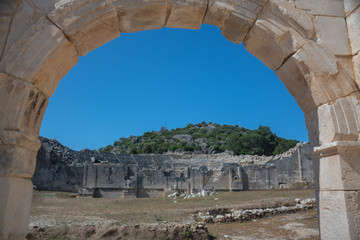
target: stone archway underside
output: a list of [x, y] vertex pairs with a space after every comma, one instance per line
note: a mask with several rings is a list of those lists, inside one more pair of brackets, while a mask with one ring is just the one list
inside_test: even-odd
[[244, 42], [246, 49], [274, 71], [296, 100], [305, 115], [310, 141], [317, 146], [314, 153], [315, 169], [318, 178], [317, 195], [319, 202], [320, 230], [322, 239], [358, 239], [360, 235], [360, 103], [359, 85], [360, 81], [360, 1], [354, 0], [148, 0], [1, 0], [0, 5], [0, 228], [0, 239], [24, 239], [26, 234], [32, 193], [31, 177], [34, 171], [36, 154], [40, 145], [37, 137], [49, 97], [53, 94], [60, 80], [78, 62], [78, 56], [84, 56], [90, 51], [117, 37], [123, 32], [132, 32], [165, 27], [197, 29], [203, 24], [217, 25], [227, 39], [237, 44]]

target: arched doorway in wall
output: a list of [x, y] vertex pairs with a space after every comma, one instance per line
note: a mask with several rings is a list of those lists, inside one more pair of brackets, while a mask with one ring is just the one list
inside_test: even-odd
[[[357, 158], [359, 150], [358, 138], [359, 126], [359, 94], [353, 60], [358, 45], [349, 43], [354, 38], [352, 34], [348, 34], [345, 18], [350, 21], [358, 8], [358, 4], [348, 5], [342, 1], [332, 2], [330, 8], [322, 8], [306, 1], [278, 0], [220, 1], [192, 0], [166, 0], [130, 1], [126, 0], [102, 1], [91, 0], [59, 1], [18, 0], [1, 2], [2, 34], [0, 44], [2, 51], [0, 62], [1, 132], [1, 173], [0, 186], [2, 190], [0, 212], [0, 238], [23, 238], [26, 230], [32, 188], [29, 180], [33, 173], [35, 156], [40, 144], [37, 137], [41, 123], [49, 98], [54, 92], [60, 80], [76, 63], [79, 55], [84, 55], [93, 49], [119, 36], [120, 32], [130, 32], [167, 27], [198, 29], [202, 23], [218, 26], [226, 38], [235, 43], [244, 42], [246, 49], [274, 71], [293, 96], [305, 114], [310, 141], [319, 146], [314, 153], [320, 160], [315, 171], [320, 174], [318, 188], [321, 236], [325, 239], [345, 239], [358, 237], [360, 227], [358, 187], [359, 180]], [[331, 33], [334, 29], [327, 26], [335, 26], [339, 37], [335, 39]]]

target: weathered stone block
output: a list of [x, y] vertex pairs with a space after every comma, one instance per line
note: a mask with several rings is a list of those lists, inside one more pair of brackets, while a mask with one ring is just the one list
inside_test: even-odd
[[[46, 0], [47, 1], [39, 0], [26, 0], [30, 2], [31, 2], [33, 6], [37, 11], [41, 11], [43, 15], [47, 15], [57, 7], [62, 5], [60, 4], [63, 4], [64, 0]], [[66, 1], [68, 0], [65, 0]]]
[[225, 21], [227, 18], [233, 5], [233, 0], [209, 0], [208, 7], [203, 22], [204, 24], [208, 24], [217, 26], [221, 29], [223, 28]]
[[222, 28], [222, 35], [230, 41], [238, 44], [242, 43], [251, 26], [252, 26], [254, 22], [264, 5], [265, 1], [247, 1], [241, 0], [243, 1], [235, 1], [232, 6], [224, 24]]
[[165, 25], [169, 3], [167, 0], [114, 0], [114, 4], [117, 10], [119, 18], [120, 32], [135, 32], [144, 30], [157, 29], [163, 28]]
[[360, 6], [360, 0], [344, 0], [344, 7], [346, 15], [348, 15], [353, 11], [359, 6]]
[[359, 224], [360, 222], [360, 218], [359, 214], [360, 208], [360, 191], [319, 191], [319, 212], [320, 226], [321, 238], [324, 239], [336, 240], [339, 239], [357, 239], [360, 234]]
[[34, 25], [28, 29], [14, 42], [9, 42], [8, 46], [5, 50], [4, 55], [0, 62], [0, 71], [4, 72], [21, 79], [25, 79], [32, 83], [48, 97], [50, 97], [54, 92], [61, 78], [77, 63], [78, 59], [76, 51], [71, 43], [67, 40], [62, 31], [60, 30], [46, 19], [43, 18]]
[[170, 14], [166, 23], [166, 26], [172, 28], [198, 29], [199, 29], [201, 25], [204, 18], [205, 12], [207, 8], [207, 0], [171, 0], [171, 5]]
[[11, 15], [15, 9], [16, 7], [16, 1], [12, 0], [2, 0], [0, 3], [0, 15], [2, 14]]
[[114, 6], [110, 0], [103, 1], [95, 0], [66, 0], [58, 3], [56, 9], [50, 12], [48, 16], [72, 41], [79, 55], [84, 56], [90, 51], [119, 36], [120, 36], [118, 16]]
[[37, 137], [30, 135], [26, 135], [18, 132], [10, 131], [0, 131], [0, 176], [14, 177], [31, 178], [35, 170], [36, 158], [37, 152], [40, 147], [40, 143]]
[[313, 41], [309, 41], [293, 56], [299, 61], [303, 61], [306, 66], [309, 72], [315, 73], [323, 75], [335, 75], [338, 71], [338, 66], [336, 57], [325, 47], [318, 43]]
[[313, 146], [318, 146], [320, 145], [320, 141], [319, 139], [320, 135], [319, 131], [319, 127], [318, 110], [317, 109], [307, 112], [304, 113], [305, 118], [305, 122], [308, 133], [309, 141]]
[[346, 23], [344, 18], [320, 16], [319, 16], [315, 19], [316, 32], [319, 40], [326, 46], [336, 55], [350, 55], [351, 53], [348, 37]]
[[296, 3], [296, 7], [301, 9], [310, 10], [311, 14], [316, 15], [323, 15], [332, 16], [345, 17], [344, 4], [343, 0], [315, 0], [317, 1], [311, 0], [296, 0], [295, 3]]
[[352, 50], [353, 55], [354, 55], [360, 51], [360, 29], [359, 25], [360, 21], [360, 7], [359, 7], [347, 17], [347, 22], [349, 37], [350, 43]]
[[354, 69], [355, 79], [358, 86], [360, 87], [360, 51], [357, 55], [353, 56], [353, 63]]
[[38, 135], [44, 113], [48, 103], [47, 97], [27, 81], [16, 79], [0, 72], [0, 129], [14, 131], [18, 131], [34, 135]]
[[306, 43], [313, 33], [313, 24], [310, 15], [301, 10], [296, 9], [291, 1], [282, 1], [270, 1], [268, 2], [244, 41], [244, 45], [248, 51], [257, 57], [266, 65], [271, 69], [275, 70], [281, 66], [285, 59], [294, 53], [302, 46]]
[[4, 55], [8, 55], [6, 53], [11, 46], [11, 44], [19, 40], [24, 33], [24, 32], [28, 31], [29, 28], [37, 22], [44, 16], [41, 11], [37, 10], [39, 9], [34, 9], [34, 7], [27, 1], [13, 1], [17, 3], [13, 5], [13, 14], [12, 18], [11, 29], [9, 32], [7, 42], [8, 43], [5, 47], [5, 50]]
[[355, 80], [354, 69], [353, 60], [352, 62], [353, 58], [350, 54], [349, 56], [336, 56], [338, 64], [339, 64], [338, 68], [340, 68], [344, 69], [344, 73], [350, 77], [351, 78]]
[[0, 1], [0, 60], [1, 60], [3, 53], [3, 49], [4, 49], [7, 38], [10, 31], [10, 24], [12, 19], [12, 15], [15, 9], [16, 5], [16, 1], [8, 0], [2, 0], [4, 1]]
[[334, 141], [357, 141], [359, 132], [359, 121], [360, 117], [359, 98], [358, 94], [354, 94], [347, 97], [341, 98], [331, 103], [320, 106], [317, 111], [318, 117], [319, 138], [320, 144], [330, 143]]
[[31, 181], [28, 179], [14, 178], [10, 178], [0, 177], [0, 221], [0, 239], [14, 239], [18, 240], [26, 238], [28, 227], [28, 223], [30, 212], [31, 202], [33, 190]]
[[340, 59], [339, 64], [336, 57], [325, 48], [318, 44], [312, 41], [311, 41], [306, 44], [295, 54], [286, 61], [276, 72], [276, 74], [296, 100], [304, 112], [308, 112], [325, 103], [348, 95], [357, 91], [357, 87], [352, 72], [352, 65], [349, 59]]
[[349, 142], [343, 141], [341, 142], [335, 142], [323, 145], [315, 149], [314, 153], [320, 157], [320, 172], [319, 170], [320, 188], [322, 190], [348, 190], [360, 190], [360, 165], [358, 164], [360, 149], [360, 142]]
[[6, 40], [8, 35], [11, 20], [11, 16], [4, 16], [0, 15], [0, 60], [1, 60], [4, 47], [5, 47]]
[[306, 78], [304, 75], [303, 69], [301, 69], [299, 62], [293, 57], [291, 57], [275, 72], [278, 77], [284, 84], [287, 89], [290, 93], [295, 99], [300, 107], [304, 112], [308, 112], [315, 109], [319, 105], [323, 104], [328, 100], [321, 90], [321, 84], [317, 81], [312, 82], [312, 78]]

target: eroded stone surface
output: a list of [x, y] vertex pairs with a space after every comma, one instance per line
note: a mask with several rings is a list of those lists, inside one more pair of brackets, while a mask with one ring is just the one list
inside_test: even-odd
[[119, 18], [120, 32], [133, 32], [152, 29], [159, 29], [165, 26], [165, 23], [167, 15], [169, 4], [168, 0], [114, 0], [114, 4], [117, 10]]
[[341, 142], [337, 142], [329, 144], [326, 144], [315, 150], [315, 152], [319, 152], [322, 156], [320, 160], [320, 190], [348, 190], [356, 190], [360, 189], [360, 165], [356, 163], [358, 163], [358, 158], [360, 151], [360, 144], [357, 142], [348, 142], [345, 141]]
[[[320, 201], [319, 204], [319, 218], [321, 219], [320, 224], [321, 239], [337, 240], [340, 239], [351, 239], [350, 235], [347, 209], [345, 197], [346, 192], [342, 191], [320, 191], [319, 196]], [[337, 223], [335, 228], [334, 223]]]
[[16, 8], [16, 2], [18, 1], [12, 0], [2, 0], [0, 3], [0, 14], [9, 15], [11, 15]]
[[16, 7], [13, 11], [14, 16], [13, 14], [12, 20], [11, 29], [9, 33], [7, 41], [9, 43], [5, 46], [5, 50], [4, 55], [7, 55], [7, 51], [11, 46], [11, 44], [19, 40], [26, 31], [42, 17], [43, 17], [42, 11], [38, 9], [34, 9], [32, 5], [30, 5], [28, 1], [22, 1], [18, 0], [20, 1], [16, 1]]
[[8, 131], [20, 131], [29, 134], [38, 135], [44, 113], [48, 103], [47, 97], [36, 88], [28, 82], [11, 77], [5, 74], [0, 73], [0, 129]]
[[356, 81], [358, 86], [360, 87], [360, 53], [359, 53], [353, 57], [353, 62], [355, 77]]
[[222, 33], [228, 40], [238, 44], [241, 43], [261, 11], [266, 1], [264, 0], [255, 0], [247, 1], [243, 0], [239, 1], [231, 0], [209, 0], [208, 8], [204, 19], [203, 23], [208, 24], [215, 25], [222, 29]]
[[329, 51], [317, 43], [310, 41], [295, 54], [286, 61], [276, 72], [276, 74], [296, 100], [304, 112], [308, 112], [325, 103], [348, 95], [357, 91], [357, 88], [351, 67], [346, 64], [349, 64], [349, 59], [340, 59], [341, 64], [338, 62], [336, 57]]
[[31, 135], [27, 135], [20, 133], [12, 131], [2, 131], [0, 134], [0, 176], [7, 177], [14, 177], [31, 178], [35, 170], [35, 167], [37, 151], [40, 147], [40, 142], [36, 137]]
[[347, 23], [349, 36], [351, 48], [352, 48], [352, 53], [355, 54], [359, 52], [360, 50], [360, 29], [359, 25], [360, 21], [360, 7], [358, 7], [354, 12], [347, 17]]
[[325, 104], [319, 107], [317, 111], [318, 115], [319, 138], [320, 144], [329, 143], [335, 141], [357, 141], [359, 132], [359, 123], [360, 115], [359, 102], [359, 98], [358, 94], [353, 94], [353, 95], [346, 97], [338, 99], [334, 103]]
[[110, 0], [103, 1], [79, 0], [68, 0], [66, 1], [62, 1], [57, 4], [57, 8], [48, 14], [49, 18], [69, 37], [74, 44], [79, 55], [84, 56], [90, 51], [119, 36], [120, 34], [118, 16], [114, 6]]
[[233, 4], [233, 0], [209, 0], [208, 5], [208, 7], [206, 13], [204, 17], [203, 23], [218, 26], [221, 30], [223, 27], [224, 23], [227, 18], [229, 14]]
[[243, 41], [250, 28], [258, 16], [264, 5], [265, 1], [235, 1], [231, 9], [224, 25], [222, 29], [222, 35], [230, 41], [235, 42], [233, 43], [239, 44]]
[[296, 7], [301, 9], [310, 10], [311, 14], [316, 15], [325, 15], [332, 16], [345, 17], [344, 4], [343, 0], [315, 0], [317, 1], [311, 0], [296, 0]]
[[258, 58], [271, 69], [275, 70], [281, 66], [285, 59], [294, 53], [311, 38], [313, 31], [313, 24], [310, 16], [301, 10], [295, 9], [294, 5], [292, 2], [280, 0], [282, 1], [269, 1], [260, 15], [244, 41], [244, 44], [247, 50]]
[[43, 18], [25, 32], [17, 41], [9, 43], [3, 57], [0, 62], [0, 71], [4, 72], [21, 79], [25, 79], [34, 84], [47, 96], [50, 97], [54, 92], [61, 78], [76, 64], [78, 57], [73, 45], [67, 40], [62, 31], [44, 18]]
[[11, 16], [6, 16], [0, 15], [0, 60], [1, 60], [3, 52], [7, 38], [9, 30], [10, 30]]
[[167, 27], [176, 28], [199, 29], [202, 23], [207, 7], [207, 0], [171, 0], [171, 5], [170, 14], [167, 21], [166, 25]]
[[347, 55], [351, 54], [348, 37], [346, 23], [344, 18], [331, 17], [321, 16], [317, 16], [315, 22], [316, 30], [318, 38], [322, 42], [336, 55]]
[[30, 179], [14, 178], [0, 177], [0, 221], [0, 239], [25, 239], [28, 228], [28, 223], [33, 189], [32, 188], [33, 186]]
[[360, 6], [360, 0], [344, 0], [344, 7], [346, 15], [348, 15], [353, 11], [359, 6]]

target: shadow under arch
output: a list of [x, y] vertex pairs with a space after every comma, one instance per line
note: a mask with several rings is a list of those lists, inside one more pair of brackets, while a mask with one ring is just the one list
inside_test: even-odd
[[[30, 0], [2, 1], [1, 15], [4, 19], [0, 26], [4, 36], [0, 36], [1, 57], [0, 62], [0, 157], [0, 186], [3, 191], [0, 208], [0, 239], [21, 238], [25, 236], [32, 193], [31, 177], [34, 171], [36, 153], [39, 147], [38, 135], [41, 123], [49, 98], [54, 92], [61, 78], [77, 63], [79, 55], [83, 56], [95, 48], [119, 36], [121, 32], [132, 32], [165, 27], [198, 29], [202, 23], [218, 26], [227, 39], [237, 44], [244, 42], [246, 49], [273, 70], [293, 96], [304, 113], [310, 141], [316, 146], [321, 146], [317, 151], [322, 159], [333, 156], [324, 154], [324, 150], [333, 149], [338, 156], [344, 148], [358, 149], [359, 120], [359, 90], [356, 83], [351, 59], [337, 57], [331, 48], [319, 40], [314, 21], [314, 16], [308, 11], [298, 7], [293, 0], [251, 0], [245, 1], [223, 0], [79, 0], [50, 1]], [[345, 200], [344, 186], [340, 185], [333, 190], [330, 185], [323, 189], [332, 191], [318, 193], [320, 197], [320, 230], [323, 238], [351, 238], [360, 232], [360, 219], [347, 210], [360, 206], [357, 201], [355, 207]], [[333, 213], [321, 209], [322, 199], [330, 199], [334, 197], [340, 201], [340, 207]], [[360, 186], [352, 184], [348, 190], [357, 191]], [[335, 171], [342, 168], [340, 156]], [[316, 173], [321, 172], [321, 166], [317, 163]], [[343, 172], [333, 175], [330, 179], [338, 177]], [[351, 181], [360, 178], [356, 173]], [[334, 223], [328, 226], [330, 217]], [[342, 29], [335, 29], [341, 34]], [[320, 174], [320, 190], [322, 181]]]

